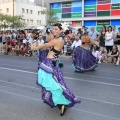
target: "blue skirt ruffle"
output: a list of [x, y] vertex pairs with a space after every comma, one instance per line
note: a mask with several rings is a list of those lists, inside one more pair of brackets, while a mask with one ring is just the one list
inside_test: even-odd
[[60, 68], [56, 66], [54, 66], [51, 59], [46, 58], [39, 66], [38, 77], [37, 84], [41, 86], [42, 88], [42, 97], [43, 101], [49, 105], [50, 107], [54, 107], [60, 104], [63, 104], [69, 106], [67, 107], [71, 107], [73, 106], [77, 103], [80, 103], [80, 99], [79, 101], [69, 89], [66, 85], [65, 81], [64, 81], [62, 72]]

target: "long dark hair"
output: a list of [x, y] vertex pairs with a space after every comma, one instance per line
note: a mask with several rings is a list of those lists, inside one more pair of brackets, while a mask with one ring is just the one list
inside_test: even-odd
[[61, 31], [62, 29], [62, 24], [58, 23], [57, 23], [52, 26], [57, 26]]
[[[117, 52], [118, 50], [118, 49], [117, 45], [114, 45], [116, 49]], [[113, 49], [112, 48], [112, 50], [113, 50]]]
[[102, 31], [104, 27], [105, 31], [106, 33], [106, 26], [104, 24], [102, 29]]
[[110, 26], [108, 27], [108, 31], [109, 33], [109, 29], [110, 27], [112, 32], [112, 26]]

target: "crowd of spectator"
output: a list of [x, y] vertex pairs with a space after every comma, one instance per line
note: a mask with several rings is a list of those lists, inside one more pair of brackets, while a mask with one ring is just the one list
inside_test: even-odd
[[[90, 45], [90, 49], [93, 53], [93, 54], [96, 58], [97, 61], [98, 59], [98, 63], [104, 62], [108, 63], [107, 62], [113, 63], [116, 65], [118, 65], [120, 60], [120, 53], [119, 55], [120, 47], [120, 26], [117, 31], [115, 26], [109, 26], [107, 29], [105, 25], [103, 25], [102, 30], [98, 32], [97, 30], [96, 32], [94, 25], [93, 28], [92, 26], [90, 31], [88, 31], [87, 27], [83, 26], [83, 27], [78, 29], [76, 34], [73, 34], [71, 29], [70, 31], [69, 29], [69, 34], [65, 37], [64, 38], [65, 43], [63, 51], [63, 54], [70, 55], [72, 55], [73, 50], [77, 47], [81, 45], [81, 38], [85, 31], [87, 30], [88, 35], [91, 36], [91, 37], [93, 41], [98, 43], [100, 45], [98, 46]], [[39, 45], [45, 43], [45, 34], [43, 30], [40, 30], [39, 32], [36, 30], [26, 30], [16, 31], [12, 30], [14, 31], [4, 32], [0, 31], [0, 51], [4, 51], [5, 56], [6, 55], [10, 52], [14, 55], [31, 56], [32, 56], [33, 52], [31, 51], [30, 46], [34, 41], [37, 41]]]

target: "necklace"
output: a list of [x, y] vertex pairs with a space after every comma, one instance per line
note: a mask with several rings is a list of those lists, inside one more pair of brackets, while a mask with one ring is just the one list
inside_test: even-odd
[[60, 37], [59, 35], [58, 37], [54, 37], [54, 39], [56, 39]]

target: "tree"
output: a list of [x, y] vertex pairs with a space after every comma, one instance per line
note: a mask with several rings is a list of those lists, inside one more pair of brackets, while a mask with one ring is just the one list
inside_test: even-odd
[[57, 22], [60, 22], [59, 18], [57, 17], [55, 12], [54, 11], [45, 9], [45, 10], [40, 11], [42, 15], [43, 14], [44, 15], [48, 15], [48, 18], [47, 23], [51, 25]]
[[4, 29], [9, 27], [12, 28], [17, 27], [15, 28], [20, 28], [25, 26], [25, 22], [24, 24], [22, 21], [23, 16], [14, 16], [2, 14], [0, 14], [0, 28], [4, 28]]
[[15, 17], [11, 16], [10, 20], [9, 18], [10, 22], [10, 27], [12, 28], [17, 27], [15, 28], [20, 28], [25, 27], [25, 23], [22, 22], [23, 16], [13, 16]]

